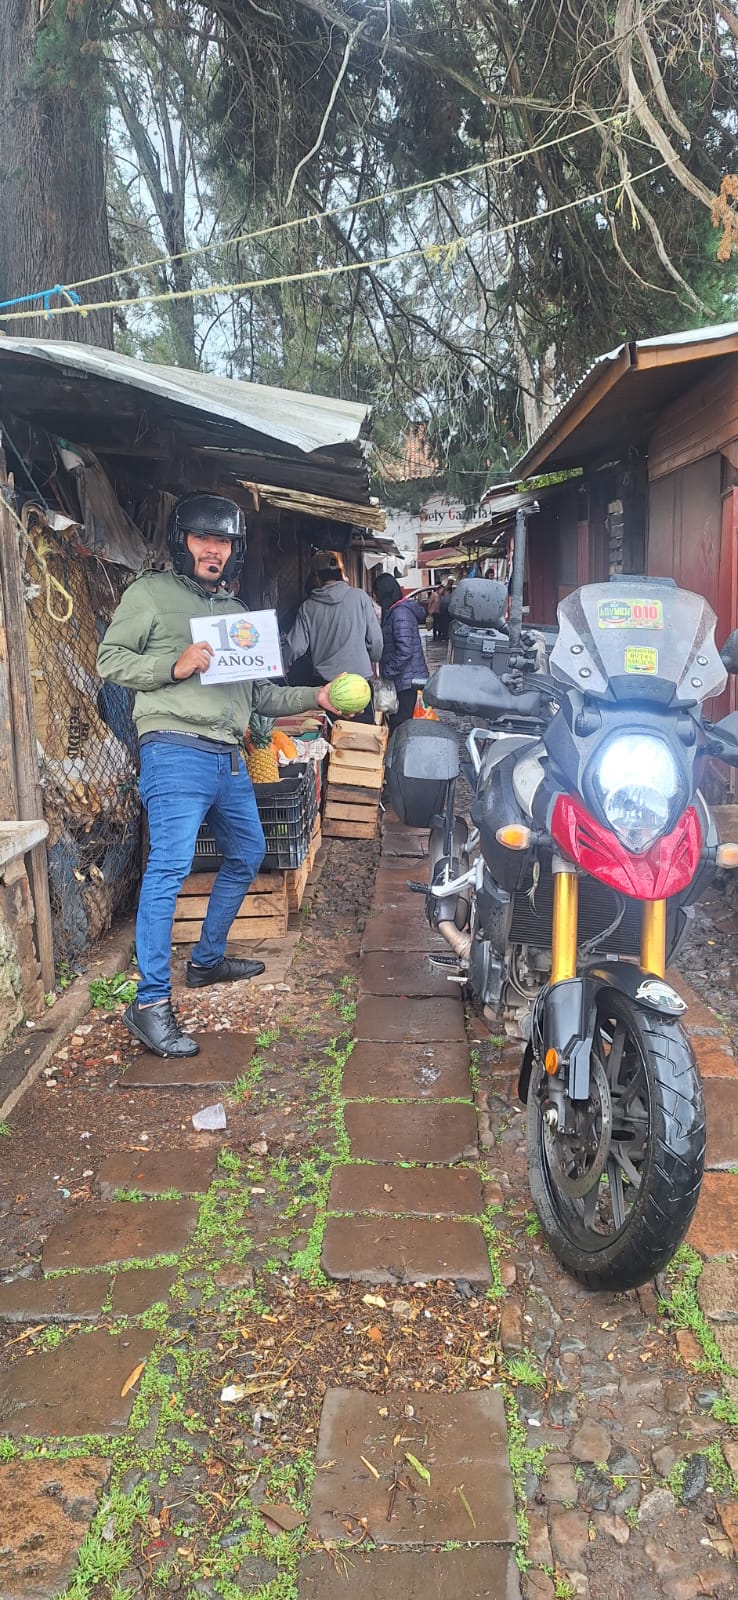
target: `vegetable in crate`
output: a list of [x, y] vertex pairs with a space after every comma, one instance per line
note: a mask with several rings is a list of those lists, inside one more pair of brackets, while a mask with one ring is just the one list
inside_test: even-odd
[[279, 767], [277, 757], [272, 746], [273, 720], [258, 713], [252, 713], [245, 742], [247, 770], [254, 784], [275, 783], [279, 781]]
[[272, 732], [271, 743], [276, 755], [283, 754], [288, 761], [296, 761], [298, 758], [298, 750], [293, 740], [282, 729], [275, 727]]
[[355, 673], [342, 673], [328, 685], [330, 701], [336, 710], [350, 715], [365, 710], [370, 698], [370, 686], [366, 679]]

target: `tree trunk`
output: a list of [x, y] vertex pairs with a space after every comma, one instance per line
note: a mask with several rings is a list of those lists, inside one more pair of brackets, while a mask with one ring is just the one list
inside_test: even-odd
[[[111, 271], [105, 188], [104, 114], [102, 94], [97, 94], [101, 59], [95, 52], [94, 12], [97, 0], [83, 0], [72, 8], [60, 0], [39, 6], [38, 0], [0, 0], [0, 301]], [[9, 335], [56, 338], [113, 348], [112, 311], [1, 323], [0, 328]], [[111, 299], [112, 282], [108, 279], [81, 292], [82, 300]], [[39, 61], [38, 46], [53, 38], [54, 48]]]

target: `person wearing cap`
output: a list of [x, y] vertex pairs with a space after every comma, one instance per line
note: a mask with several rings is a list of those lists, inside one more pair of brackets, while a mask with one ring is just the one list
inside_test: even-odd
[[246, 528], [241, 508], [227, 498], [203, 493], [183, 498], [174, 506], [168, 532], [172, 571], [142, 573], [125, 592], [98, 650], [99, 677], [135, 691], [134, 713], [141, 753], [139, 789], [148, 816], [150, 849], [140, 893], [136, 927], [136, 952], [141, 978], [136, 999], [122, 1015], [127, 1029], [157, 1055], [181, 1058], [198, 1054], [198, 1044], [181, 1029], [171, 1004], [171, 940], [176, 899], [192, 863], [199, 828], [206, 817], [223, 859], [212, 889], [201, 934], [187, 965], [186, 982], [191, 988], [255, 977], [264, 970], [263, 962], [225, 956], [227, 935], [264, 855], [264, 838], [253, 789], [239, 747], [253, 708], [271, 717], [317, 708], [334, 711], [328, 688], [288, 688], [274, 683], [245, 681], [205, 684], [200, 680], [214, 652], [208, 643], [192, 643], [190, 619], [243, 612], [244, 606], [231, 592], [241, 572], [246, 550]]
[[[383, 647], [382, 630], [369, 596], [362, 590], [351, 586], [344, 579], [340, 561], [335, 552], [320, 550], [311, 559], [310, 572], [313, 583], [312, 591], [299, 608], [295, 621], [286, 638], [284, 649], [286, 667], [308, 653], [312, 662], [313, 680], [316, 685], [327, 685], [342, 672], [355, 673], [371, 682], [374, 663], [380, 660]], [[356, 717], [356, 721], [374, 721], [371, 699], [366, 710]]]

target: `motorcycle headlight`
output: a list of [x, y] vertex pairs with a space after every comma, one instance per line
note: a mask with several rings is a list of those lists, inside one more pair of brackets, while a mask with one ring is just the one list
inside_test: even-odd
[[661, 739], [648, 735], [623, 734], [614, 738], [597, 756], [592, 772], [592, 785], [605, 820], [625, 847], [635, 854], [643, 853], [657, 838], [675, 824], [681, 804], [681, 787], [679, 771], [671, 750]]

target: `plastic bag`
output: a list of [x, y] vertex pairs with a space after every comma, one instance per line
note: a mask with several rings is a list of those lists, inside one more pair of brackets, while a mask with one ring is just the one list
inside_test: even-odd
[[373, 685], [373, 697], [375, 710], [387, 715], [395, 715], [399, 709], [399, 702], [396, 688], [393, 680], [379, 677]]
[[413, 713], [413, 719], [439, 720], [437, 714], [433, 708], [425, 706], [422, 691], [418, 689], [416, 699], [416, 704]]
[[225, 1129], [227, 1125], [225, 1109], [221, 1102], [217, 1102], [201, 1109], [192, 1115], [192, 1125], [198, 1131], [215, 1131]]

